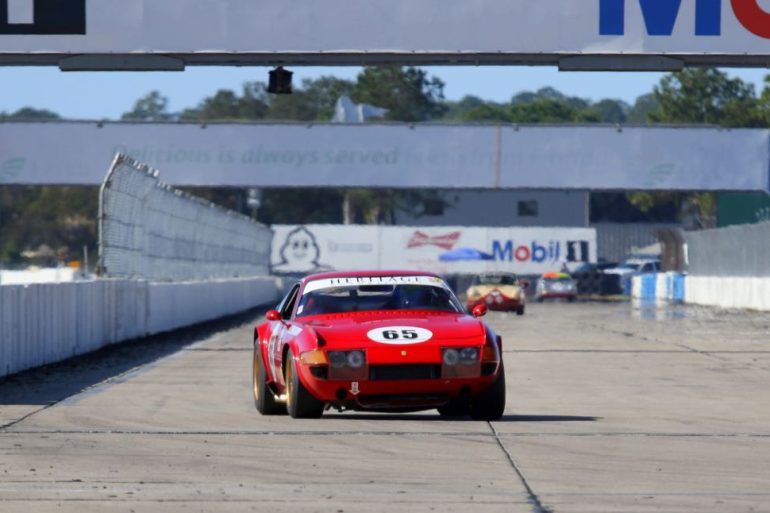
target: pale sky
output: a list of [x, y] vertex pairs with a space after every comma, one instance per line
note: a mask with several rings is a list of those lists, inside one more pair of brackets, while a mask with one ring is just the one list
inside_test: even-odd
[[[197, 105], [200, 100], [223, 88], [239, 91], [243, 82], [255, 80], [266, 82], [268, 67], [192, 67], [184, 72], [104, 72], [98, 73], [76, 72], [64, 73], [53, 67], [0, 67], [0, 111], [11, 112], [25, 106], [49, 109], [67, 118], [78, 119], [118, 119], [122, 113], [131, 109], [135, 100], [152, 90], [157, 90], [170, 99], [170, 110], [174, 112]], [[468, 94], [499, 102], [506, 102], [517, 92], [551, 86], [569, 95], [587, 98], [594, 101], [604, 98], [621, 99], [631, 103], [640, 95], [650, 92], [664, 74], [659, 73], [619, 72], [560, 72], [554, 67], [483, 66], [479, 67], [460, 66], [450, 67], [425, 67], [429, 73], [442, 79], [446, 83], [445, 94], [448, 100], [457, 100]], [[323, 75], [330, 75], [353, 80], [361, 69], [356, 67], [289, 67], [295, 74], [295, 84], [299, 84], [302, 78], [316, 78]], [[767, 69], [732, 69], [728, 73], [753, 83], [760, 92]]]

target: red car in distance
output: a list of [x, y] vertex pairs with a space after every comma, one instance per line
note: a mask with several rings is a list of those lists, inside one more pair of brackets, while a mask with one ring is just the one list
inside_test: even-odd
[[254, 328], [253, 389], [256, 408], [262, 414], [288, 414], [295, 418], [319, 418], [326, 409], [401, 412], [437, 409], [442, 416], [467, 416], [481, 420], [500, 419], [505, 407], [505, 380], [500, 337], [478, 318], [486, 314], [486, 306], [478, 305], [469, 316], [447, 284], [436, 274], [410, 271], [373, 271], [369, 272], [327, 273], [311, 275], [294, 285], [276, 309], [267, 312], [267, 321]]

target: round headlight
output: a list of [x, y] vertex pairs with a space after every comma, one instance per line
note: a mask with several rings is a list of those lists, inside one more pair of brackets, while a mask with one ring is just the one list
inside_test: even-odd
[[457, 364], [460, 358], [459, 352], [455, 349], [445, 349], [443, 355], [443, 361], [445, 365], [449, 366], [453, 366]]
[[359, 368], [363, 366], [365, 362], [364, 355], [362, 351], [351, 351], [347, 353], [347, 359], [346, 357], [347, 365], [351, 368]]
[[459, 353], [459, 357], [462, 363], [469, 365], [475, 363], [478, 359], [479, 352], [477, 348], [471, 347], [463, 348]]
[[330, 363], [333, 368], [340, 368], [346, 366], [346, 356], [344, 352], [340, 351], [330, 351], [328, 355]]

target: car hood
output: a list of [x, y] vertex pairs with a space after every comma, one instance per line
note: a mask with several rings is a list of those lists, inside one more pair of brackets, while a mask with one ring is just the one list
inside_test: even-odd
[[[369, 337], [371, 333], [390, 328], [406, 329], [413, 328], [429, 331], [432, 335], [430, 339], [419, 344], [431, 345], [440, 344], [452, 340], [483, 339], [485, 332], [483, 321], [467, 315], [462, 314], [427, 312], [357, 312], [317, 316], [311, 320], [306, 321], [306, 325], [318, 333], [328, 345], [333, 347], [360, 346], [362, 342], [374, 345], [382, 344]], [[410, 343], [406, 339], [405, 344]]]

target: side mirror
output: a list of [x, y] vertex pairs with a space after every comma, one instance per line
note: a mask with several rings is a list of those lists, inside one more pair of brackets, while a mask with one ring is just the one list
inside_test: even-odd
[[481, 317], [487, 314], [487, 308], [485, 304], [477, 304], [472, 310], [472, 315], [475, 317]]
[[270, 310], [266, 313], [266, 317], [268, 321], [280, 321], [282, 318], [281, 313], [276, 310]]

